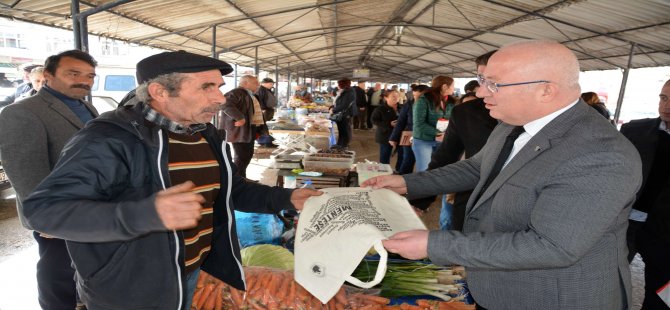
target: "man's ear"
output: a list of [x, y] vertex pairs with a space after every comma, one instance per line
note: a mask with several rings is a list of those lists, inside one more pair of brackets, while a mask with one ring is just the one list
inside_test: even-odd
[[540, 102], [551, 102], [555, 99], [558, 94], [559, 89], [557, 84], [553, 83], [549, 82], [551, 83], [542, 83], [540, 87], [539, 94], [539, 98]]
[[163, 85], [153, 82], [155, 83], [150, 83], [147, 87], [148, 92], [153, 101], [159, 102], [163, 102], [167, 100], [168, 95], [169, 97], [169, 92]]

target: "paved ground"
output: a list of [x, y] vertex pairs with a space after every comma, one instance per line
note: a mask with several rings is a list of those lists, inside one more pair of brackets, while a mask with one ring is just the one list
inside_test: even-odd
[[[0, 310], [39, 310], [36, 300], [35, 264], [37, 260], [37, 248], [30, 232], [21, 226], [15, 214], [13, 195], [13, 191], [9, 190], [0, 193]], [[357, 152], [357, 161], [378, 160], [378, 145], [374, 143], [374, 135], [372, 131], [360, 131], [356, 130], [350, 147]], [[270, 159], [254, 159], [248, 170], [249, 178], [258, 180], [262, 183], [274, 185], [276, 178], [276, 170], [268, 169]], [[632, 309], [639, 309], [643, 298], [643, 277], [644, 265], [638, 255], [631, 265], [634, 292]], [[422, 218], [429, 228], [434, 228], [438, 227], [437, 221], [440, 209], [434, 205]]]

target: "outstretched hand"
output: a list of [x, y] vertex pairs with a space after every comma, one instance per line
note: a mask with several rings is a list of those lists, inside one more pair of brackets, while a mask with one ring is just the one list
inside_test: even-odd
[[383, 176], [379, 176], [371, 178], [359, 185], [362, 187], [371, 187], [375, 189], [384, 188], [391, 190], [397, 193], [402, 195], [407, 193], [407, 187], [405, 181], [403, 177], [399, 175], [387, 175]]
[[156, 195], [155, 206], [159, 217], [166, 228], [170, 230], [176, 229], [177, 230], [192, 228], [196, 226], [201, 217], [202, 204], [206, 201], [203, 196], [191, 191], [195, 186], [194, 182], [188, 181], [183, 183], [173, 186], [161, 191]]
[[429, 231], [427, 230], [409, 230], [411, 231], [406, 231], [395, 234], [388, 239], [381, 241], [388, 252], [396, 253], [408, 259], [414, 260], [426, 258], [428, 255], [428, 250], [427, 252]]
[[323, 194], [323, 192], [317, 190], [304, 188], [300, 188], [293, 191], [291, 195], [290, 200], [294, 207], [298, 210], [302, 210], [304, 206], [305, 201], [309, 198], [313, 196], [319, 196]]

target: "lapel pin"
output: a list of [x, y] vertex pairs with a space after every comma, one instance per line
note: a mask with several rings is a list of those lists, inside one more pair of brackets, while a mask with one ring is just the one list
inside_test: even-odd
[[539, 146], [535, 146], [535, 149], [534, 149], [536, 152], [541, 150], [541, 147]]

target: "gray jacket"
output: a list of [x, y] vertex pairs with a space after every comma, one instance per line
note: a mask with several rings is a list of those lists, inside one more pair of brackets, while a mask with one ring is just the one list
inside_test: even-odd
[[[65, 144], [78, 130], [82, 129], [84, 125], [74, 112], [60, 100], [44, 89], [42, 89], [35, 95], [5, 107], [0, 114], [0, 151], [2, 155], [2, 164], [17, 195], [17, 204], [19, 216], [24, 227], [31, 229], [26, 223], [22, 208], [22, 202], [33, 190], [53, 169]], [[87, 102], [81, 101], [96, 118], [99, 112]]]
[[496, 127], [483, 149], [473, 157], [438, 169], [405, 176], [409, 196], [418, 197], [475, 189], [467, 205], [463, 232], [453, 231], [434, 231], [429, 234], [428, 251], [430, 259], [437, 264], [460, 264], [466, 266], [469, 286], [474, 298], [483, 306], [490, 309], [621, 309], [631, 306], [631, 286], [626, 244], [627, 218], [641, 182], [641, 161], [634, 147], [592, 108], [581, 101], [550, 122], [516, 154], [475, 204], [475, 200], [495, 161], [512, 126], [503, 123]]

